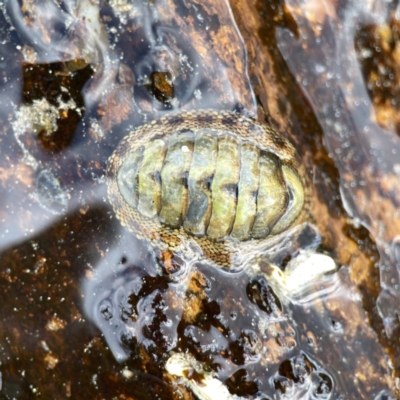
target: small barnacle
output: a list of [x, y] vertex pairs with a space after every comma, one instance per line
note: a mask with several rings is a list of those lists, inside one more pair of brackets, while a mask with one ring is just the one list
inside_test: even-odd
[[14, 128], [17, 132], [32, 131], [37, 134], [42, 132], [46, 135], [49, 135], [57, 129], [57, 120], [59, 117], [59, 110], [45, 99], [35, 100], [31, 105], [23, 105], [17, 112], [17, 118], [14, 124]]

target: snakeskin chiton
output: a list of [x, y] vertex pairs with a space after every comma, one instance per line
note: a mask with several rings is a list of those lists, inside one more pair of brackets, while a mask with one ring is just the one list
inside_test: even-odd
[[161, 250], [183, 250], [186, 241], [195, 240], [202, 250], [202, 255], [220, 266], [229, 267], [235, 264], [238, 253], [254, 250], [259, 243], [300, 223], [304, 220], [309, 199], [309, 192], [304, 168], [293, 146], [289, 141], [269, 127], [261, 125], [250, 119], [231, 112], [217, 112], [205, 110], [170, 115], [138, 128], [122, 140], [119, 146], [110, 158], [107, 170], [108, 194], [118, 219], [131, 231]]

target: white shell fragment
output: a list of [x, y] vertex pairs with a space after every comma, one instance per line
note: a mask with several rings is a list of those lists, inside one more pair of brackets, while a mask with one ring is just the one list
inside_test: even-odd
[[[205, 371], [203, 364], [194, 359], [193, 357], [187, 354], [174, 353], [168, 360], [166, 364], [166, 369], [169, 374], [182, 378], [186, 386], [201, 400], [245, 400], [245, 398], [234, 395], [230, 393], [225, 385], [217, 378], [215, 373]], [[190, 377], [194, 371], [203, 378], [200, 382], [190, 378]]]
[[337, 268], [333, 259], [327, 255], [315, 252], [315, 249], [302, 252], [287, 265], [284, 272], [279, 267], [272, 265], [272, 271], [270, 279], [277, 282], [281, 292], [292, 301], [304, 303], [308, 302], [312, 298], [320, 296], [321, 292], [317, 286], [320, 285], [325, 294], [332, 290], [336, 287], [337, 279], [332, 274]]

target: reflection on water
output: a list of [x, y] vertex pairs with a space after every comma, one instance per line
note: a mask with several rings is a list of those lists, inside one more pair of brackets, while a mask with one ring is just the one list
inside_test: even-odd
[[[247, 74], [245, 47], [226, 2], [200, 3], [186, 1], [139, 3], [116, 1], [10, 1], [1, 6], [0, 91], [0, 224], [0, 292], [2, 307], [0, 329], [0, 394], [6, 398], [114, 398], [163, 399], [200, 397], [264, 399], [392, 398], [387, 362], [366, 317], [360, 293], [350, 278], [346, 266], [336, 265], [335, 255], [322, 247], [319, 232], [311, 225], [296, 239], [289, 237], [240, 273], [232, 274], [193, 260], [159, 258], [120, 226], [108, 204], [104, 176], [106, 161], [119, 142], [133, 128], [177, 109], [235, 110], [254, 117], [258, 112]], [[317, 60], [305, 57], [288, 31], [278, 31], [279, 45], [296, 75], [314, 83], [300, 79], [327, 134], [326, 142], [342, 175], [342, 191], [349, 213], [371, 229], [381, 251], [382, 292], [379, 305], [387, 333], [394, 335], [398, 253], [398, 234], [385, 229], [386, 217], [370, 206], [370, 219], [363, 218], [361, 191], [377, 173], [382, 181], [397, 165], [395, 154], [397, 139], [366, 120], [371, 109], [360, 72], [345, 66], [358, 64], [357, 54], [352, 46], [359, 10], [349, 6], [343, 36], [330, 32], [346, 50], [347, 58], [334, 74], [328, 69], [332, 54]], [[303, 5], [287, 2], [299, 20]], [[342, 107], [353, 98], [359, 103], [352, 109]], [[318, 102], [314, 96], [321, 88], [324, 101]], [[300, 24], [303, 41], [309, 25]], [[387, 193], [398, 194], [386, 180]], [[370, 14], [383, 15], [379, 8]], [[360, 365], [367, 366], [361, 375]]]
[[[293, 11], [298, 27], [298, 38], [294, 38], [290, 31], [281, 30], [278, 35], [280, 48], [303, 90], [307, 95], [323, 128], [325, 143], [340, 172], [342, 196], [347, 213], [358, 222], [368, 228], [377, 244], [381, 259], [379, 264], [381, 291], [377, 300], [387, 336], [394, 339], [399, 330], [398, 311], [400, 301], [398, 264], [393, 248], [400, 230], [399, 195], [399, 164], [400, 142], [396, 117], [392, 117], [398, 108], [398, 52], [399, 46], [397, 29], [399, 8], [393, 3], [371, 2], [367, 4], [348, 3], [337, 16], [332, 8], [317, 11], [313, 8], [313, 1], [289, 1], [288, 5]], [[306, 40], [313, 45], [312, 53], [301, 51]], [[307, 12], [315, 13], [315, 20], [311, 23], [304, 17]]]
[[[316, 321], [311, 321], [309, 317], [302, 319], [302, 328], [298, 330], [290, 314], [302, 311], [304, 306], [295, 306], [282, 297], [283, 304], [277, 294], [279, 282], [267, 277], [265, 266], [255, 274], [251, 272], [232, 275], [203, 264], [184, 264], [176, 268], [172, 274], [149, 259], [143, 261], [138, 255], [135, 247], [121, 255], [121, 248], [129, 249], [130, 236], [125, 236], [115, 251], [110, 251], [95, 269], [93, 276], [84, 283], [85, 311], [101, 330], [113, 354], [119, 361], [134, 360], [147, 353], [151, 358], [142, 361], [147, 364], [168, 362], [168, 367], [174, 374], [188, 379], [189, 384], [203, 399], [208, 389], [196, 384], [197, 380], [192, 377], [194, 368], [198, 374], [216, 378], [227, 385], [230, 393], [242, 396], [281, 393], [281, 398], [304, 398], [307, 392], [313, 398], [326, 398], [334, 389], [336, 369], [326, 371], [315, 358], [313, 346], [305, 338], [307, 330], [311, 328], [317, 337], [328, 329], [341, 336], [339, 320], [333, 330], [328, 314], [321, 319], [328, 319], [328, 324], [320, 327], [320, 333], [315, 328]], [[345, 286], [335, 285], [335, 290], [328, 292], [333, 283], [325, 279], [323, 293], [317, 297], [318, 288], [310, 290], [319, 300], [325, 303], [340, 300], [348, 291]], [[331, 280], [336, 283], [339, 278], [335, 273]], [[313, 302], [309, 302], [304, 309], [313, 308]], [[221, 395], [226, 392], [226, 387], [220, 386]], [[210, 384], [213, 388], [216, 383], [211, 380]], [[185, 370], [193, 371], [187, 374]]]
[[[120, 360], [138, 360], [146, 353], [152, 357], [143, 361], [149, 369], [152, 363], [166, 363], [167, 371], [183, 378], [188, 386], [201, 398], [205, 398], [211, 389], [222, 398], [227, 398], [226, 388], [217, 382], [224, 382], [231, 393], [240, 396], [261, 395], [285, 399], [318, 398], [334, 398], [342, 393], [355, 393], [354, 381], [341, 372], [356, 369], [360, 359], [378, 366], [380, 362], [369, 353], [375, 346], [373, 335], [358, 332], [353, 322], [366, 318], [360, 306], [361, 298], [351, 286], [346, 269], [315, 282], [314, 288], [310, 284], [290, 298], [291, 294], [284, 291], [284, 283], [271, 276], [268, 265], [233, 275], [202, 264], [183, 264], [170, 274], [150, 260], [142, 261], [137, 254], [137, 248], [121, 255], [120, 250], [108, 253], [84, 287], [86, 312], [101, 329], [114, 356]], [[350, 341], [357, 359], [342, 351]], [[119, 242], [119, 248], [129, 248], [129, 235]], [[379, 372], [384, 374], [383, 365]]]

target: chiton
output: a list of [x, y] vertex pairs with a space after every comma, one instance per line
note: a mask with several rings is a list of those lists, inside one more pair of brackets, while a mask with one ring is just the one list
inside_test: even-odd
[[237, 262], [239, 253], [251, 251], [258, 244], [303, 222], [307, 213], [310, 194], [304, 167], [292, 144], [281, 135], [268, 126], [259, 124], [248, 118], [232, 112], [219, 112], [202, 110], [169, 115], [138, 128], [123, 139], [109, 160], [107, 171], [108, 195], [117, 217], [121, 223], [140, 238], [149, 241], [154, 247], [164, 250], [180, 251], [187, 246], [187, 241], [195, 241], [201, 249], [202, 256], [223, 267], [232, 267]]

